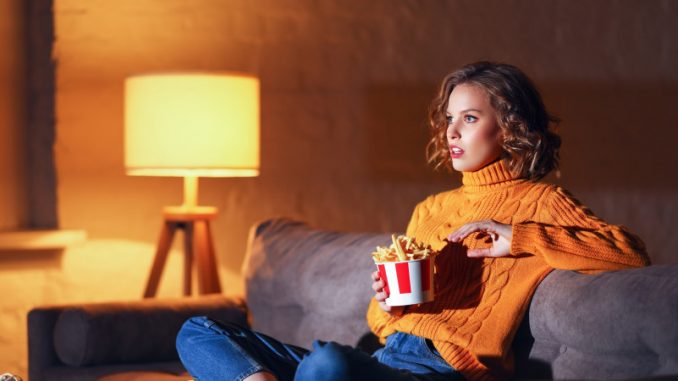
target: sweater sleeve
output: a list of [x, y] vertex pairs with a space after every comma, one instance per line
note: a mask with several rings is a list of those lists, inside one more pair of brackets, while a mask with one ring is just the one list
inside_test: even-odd
[[381, 344], [385, 344], [385, 338], [392, 332], [388, 332], [387, 327], [392, 318], [390, 314], [382, 310], [377, 301], [373, 296], [370, 302], [368, 307], [367, 314], [367, 322], [371, 332], [375, 334], [378, 338]]
[[590, 274], [605, 271], [647, 266], [651, 264], [643, 241], [624, 226], [609, 224], [594, 215], [592, 211], [583, 205], [562, 187], [557, 186], [545, 200], [546, 214], [552, 223], [543, 223], [532, 221], [521, 222], [513, 225], [513, 235], [510, 252], [512, 256], [526, 253], [542, 256], [551, 267], [558, 269], [571, 270]]
[[[379, 337], [379, 341], [383, 344], [385, 344], [385, 338], [394, 331], [387, 328], [394, 317], [390, 313], [383, 311], [374, 297], [373, 296], [368, 307], [366, 318], [369, 328], [375, 335]], [[419, 221], [421, 211], [426, 200], [424, 200], [416, 205], [411, 216], [406, 229], [406, 235], [411, 236], [415, 236], [416, 227]]]

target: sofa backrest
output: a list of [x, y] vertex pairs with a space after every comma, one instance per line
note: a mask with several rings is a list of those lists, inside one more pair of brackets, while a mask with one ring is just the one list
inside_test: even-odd
[[369, 332], [365, 317], [367, 306], [372, 296], [370, 273], [375, 268], [370, 254], [376, 246], [390, 244], [390, 234], [365, 234], [325, 231], [312, 228], [303, 223], [285, 219], [274, 219], [257, 224], [251, 229], [247, 255], [243, 265], [246, 298], [252, 321], [253, 328], [289, 343], [309, 348], [313, 339], [337, 341], [344, 344], [355, 345], [361, 336]]
[[[544, 278], [533, 295], [528, 313], [523, 320], [514, 340], [516, 375], [523, 378], [558, 378], [601, 379], [643, 377], [678, 373], [678, 265], [662, 265], [590, 275], [564, 270], [554, 270]], [[366, 308], [372, 295], [370, 275], [374, 266], [370, 254], [376, 246], [390, 244], [390, 233], [344, 233], [314, 229], [301, 222], [285, 219], [273, 219], [254, 225], [250, 232], [247, 256], [243, 265], [247, 303], [251, 314], [253, 328], [292, 344], [309, 347], [313, 339], [330, 340], [352, 345], [368, 330], [365, 319]]]

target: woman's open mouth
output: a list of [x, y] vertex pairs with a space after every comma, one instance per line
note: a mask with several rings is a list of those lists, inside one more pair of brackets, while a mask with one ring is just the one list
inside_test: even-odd
[[454, 158], [458, 158], [462, 156], [464, 152], [464, 150], [459, 147], [454, 145], [450, 145], [449, 148], [451, 157]]

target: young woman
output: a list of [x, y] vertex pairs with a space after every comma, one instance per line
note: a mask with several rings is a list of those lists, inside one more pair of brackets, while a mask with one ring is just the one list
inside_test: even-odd
[[367, 312], [368, 325], [385, 346], [370, 355], [357, 349], [331, 342], [315, 341], [311, 351], [283, 343], [245, 328], [213, 321], [206, 317], [195, 317], [185, 323], [177, 338], [177, 346], [182, 363], [197, 380], [408, 380], [507, 380], [513, 373], [512, 340], [539, 282], [553, 269], [564, 269], [590, 273], [650, 265], [643, 242], [624, 227], [605, 223], [562, 188], [538, 181], [558, 167], [559, 138], [550, 128], [555, 119], [549, 116], [535, 87], [525, 75], [513, 65], [479, 62], [464, 67], [445, 77], [430, 112], [431, 140], [427, 150], [429, 162], [437, 168], [453, 169], [462, 173], [462, 187], [427, 197], [416, 206], [405, 233], [442, 251], [436, 258], [436, 296], [433, 302], [396, 308], [385, 305], [384, 285], [377, 272], [372, 273], [374, 295]]

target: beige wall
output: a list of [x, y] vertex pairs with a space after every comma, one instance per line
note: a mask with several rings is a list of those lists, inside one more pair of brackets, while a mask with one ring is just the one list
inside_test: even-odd
[[[678, 162], [672, 154], [677, 129], [675, 105], [678, 100], [678, 28], [673, 21], [678, 5], [669, 1], [600, 1], [596, 2], [544, 1], [210, 1], [148, 0], [92, 1], [56, 0], [57, 130], [56, 152], [60, 222], [63, 227], [87, 229], [90, 239], [87, 243], [29, 263], [16, 258], [13, 269], [0, 272], [0, 282], [13, 297], [0, 301], [0, 308], [13, 311], [15, 318], [0, 321], [0, 341], [15, 344], [18, 355], [0, 356], [0, 369], [25, 371], [23, 335], [7, 336], [11, 328], [21, 330], [25, 313], [32, 305], [137, 298], [141, 295], [161, 221], [161, 207], [181, 202], [181, 183], [179, 179], [126, 177], [123, 166], [123, 78], [133, 73], [154, 70], [243, 70], [260, 76], [262, 85], [262, 176], [251, 179], [202, 179], [201, 202], [220, 207], [221, 214], [214, 227], [222, 284], [227, 293], [241, 293], [239, 273], [248, 226], [260, 219], [278, 215], [296, 217], [322, 228], [361, 231], [403, 231], [413, 205], [428, 194], [459, 186], [459, 175], [433, 175], [423, 163], [425, 109], [439, 81], [449, 70], [478, 59], [506, 60], [523, 68], [541, 86], [547, 103], [564, 121], [560, 127], [564, 141], [561, 183], [610, 222], [626, 224], [645, 238], [656, 263], [677, 263], [678, 240], [670, 229], [676, 227], [678, 180], [670, 175]], [[161, 297], [179, 295], [180, 251], [175, 251], [160, 290]]]

